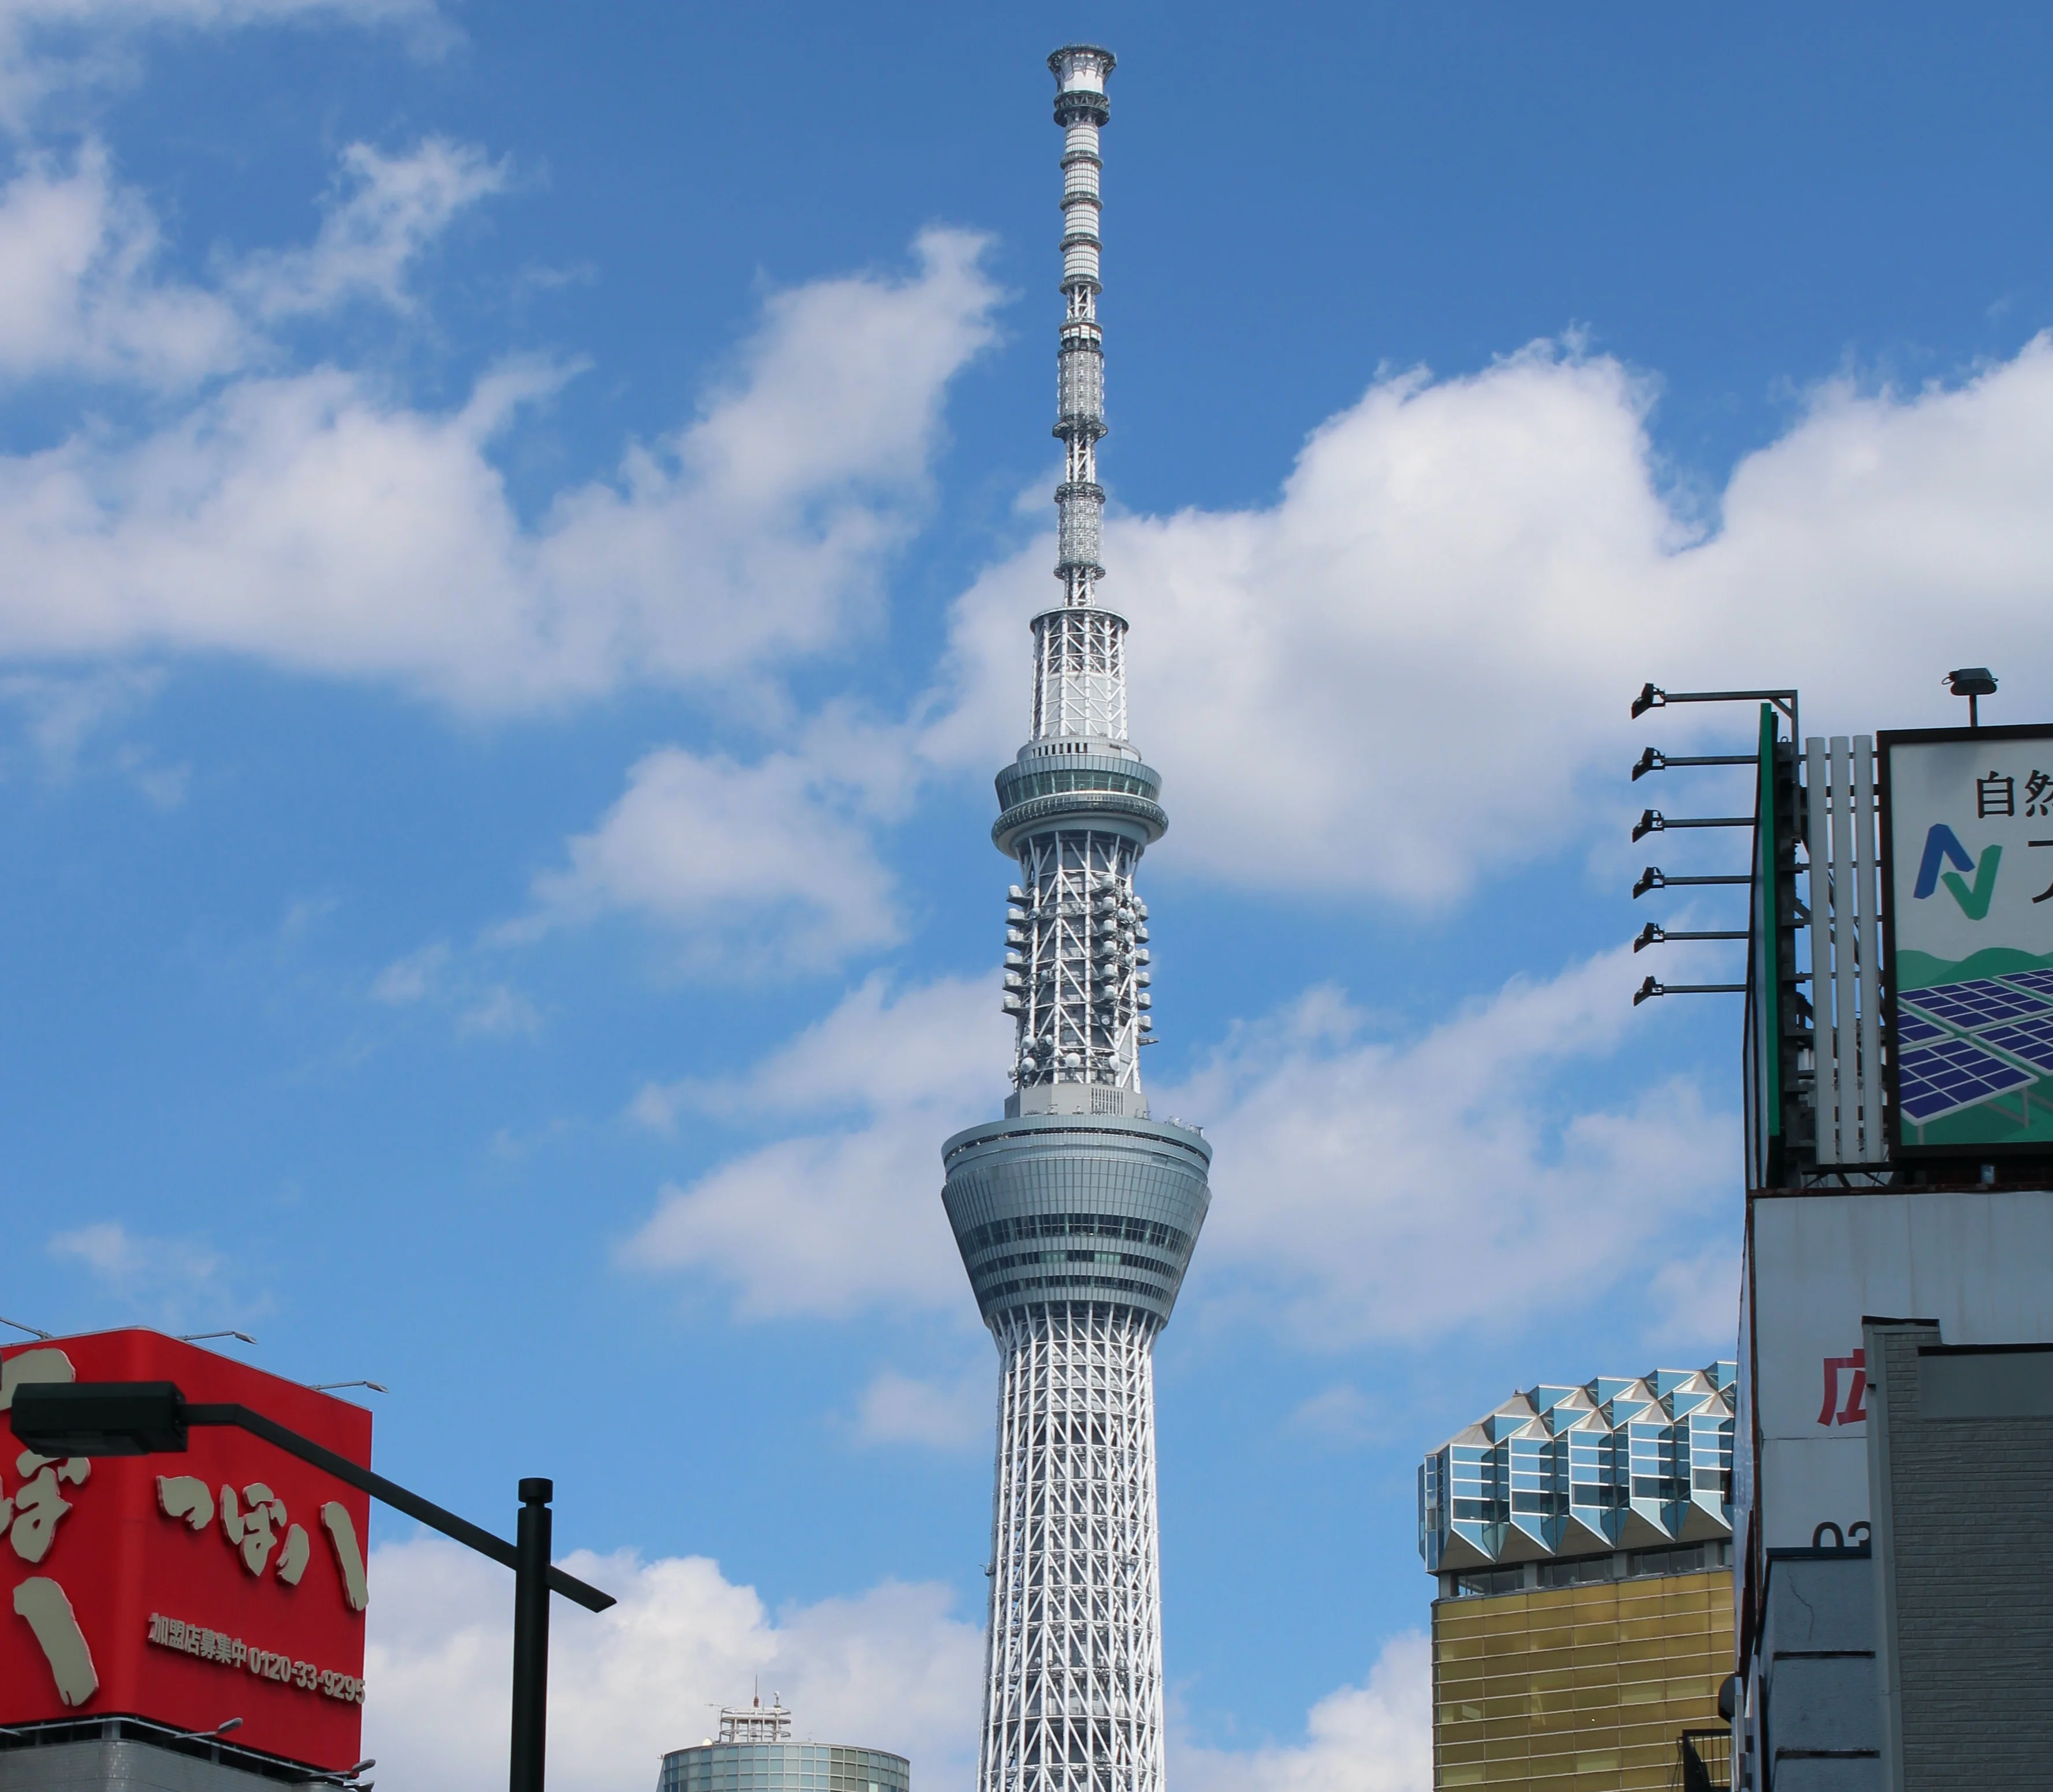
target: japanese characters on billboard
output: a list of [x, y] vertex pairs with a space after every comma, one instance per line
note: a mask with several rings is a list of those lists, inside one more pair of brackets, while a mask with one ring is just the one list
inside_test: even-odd
[[1936, 1319], [1947, 1345], [2053, 1342], [2053, 1191], [1757, 1194], [1749, 1200], [1734, 1477], [1736, 1527], [1764, 1550], [1854, 1546], [1868, 1540], [1866, 1374], [1860, 1329], [1864, 1315]]
[[[185, 1454], [50, 1460], [22, 1448], [9, 1432], [0, 1465], [0, 1725], [122, 1713], [201, 1731], [240, 1717], [235, 1743], [320, 1768], [345, 1768], [360, 1759], [368, 1497], [235, 1428], [194, 1428]], [[126, 1329], [0, 1349], [0, 1408], [11, 1408], [15, 1389], [29, 1381], [172, 1381], [190, 1401], [241, 1403], [359, 1464], [370, 1462], [371, 1416], [356, 1406], [151, 1331]]]
[[2053, 1143], [2053, 726], [1883, 733], [1878, 738], [1885, 902], [1892, 1108], [1898, 1153], [1916, 1156], [2047, 1149]]

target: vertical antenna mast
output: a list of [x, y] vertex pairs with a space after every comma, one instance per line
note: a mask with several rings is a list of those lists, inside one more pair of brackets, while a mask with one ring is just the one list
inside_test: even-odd
[[1089, 46], [1067, 46], [1049, 58], [1058, 83], [1054, 119], [1064, 129], [1062, 250], [1065, 308], [1058, 346], [1058, 415], [1053, 433], [1066, 444], [1065, 478], [1055, 493], [1058, 517], [1058, 577], [1064, 587], [1064, 607], [1035, 620], [1036, 662], [1031, 733], [1036, 740], [1074, 737], [1124, 744], [1128, 729], [1123, 655], [1125, 619], [1095, 606], [1095, 587], [1105, 573], [1101, 560], [1105, 493], [1097, 477], [1097, 444], [1105, 434], [1103, 337], [1096, 312], [1101, 284], [1101, 130], [1109, 116], [1105, 84], [1116, 61], [1109, 52]]
[[1058, 83], [1054, 119], [1065, 130], [1062, 289], [1066, 302], [1058, 352], [1058, 414], [1054, 432], [1066, 446], [1065, 477], [1055, 495], [1059, 516], [1058, 577], [1063, 580], [1068, 606], [1089, 606], [1104, 570], [1101, 560], [1105, 493], [1097, 480], [1096, 445], [1105, 433], [1103, 342], [1096, 303], [1101, 288], [1100, 262], [1101, 195], [1099, 132], [1109, 117], [1105, 84], [1117, 61], [1109, 51], [1071, 45], [1051, 55], [1049, 62]]

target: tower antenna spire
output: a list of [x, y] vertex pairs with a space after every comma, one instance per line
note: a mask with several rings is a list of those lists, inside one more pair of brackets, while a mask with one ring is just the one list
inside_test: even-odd
[[1099, 603], [1105, 494], [1097, 477], [1097, 446], [1105, 434], [1101, 269], [1101, 132], [1109, 120], [1109, 50], [1073, 43], [1050, 56], [1064, 147], [1057, 435], [1065, 446], [1064, 477], [1058, 489], [1059, 603], [1032, 619], [1034, 658], [1030, 738], [998, 777], [994, 843], [1020, 868], [1007, 900], [1003, 1004], [1016, 1027], [1012, 1084], [1002, 1120], [960, 1132], [944, 1144], [944, 1205], [1002, 1367], [986, 1688], [978, 1792], [1164, 1792], [1163, 1699], [1154, 1436], [1152, 1344], [1170, 1316], [1208, 1205], [1209, 1149], [1198, 1129], [1150, 1117], [1137, 1058], [1152, 1028], [1148, 907], [1133, 886], [1141, 854], [1167, 830], [1159, 776], [1128, 739], [1124, 617]]
[[1101, 561], [1105, 493], [1097, 478], [1096, 446], [1105, 434], [1103, 336], [1096, 311], [1101, 282], [1101, 162], [1098, 135], [1109, 117], [1105, 84], [1117, 61], [1109, 51], [1074, 44], [1053, 53], [1048, 60], [1058, 82], [1054, 120], [1064, 130], [1062, 256], [1065, 312], [1059, 342], [1058, 417], [1053, 431], [1066, 446], [1065, 475], [1055, 494], [1059, 520], [1057, 577], [1063, 582], [1068, 606], [1088, 607], [1105, 571]]

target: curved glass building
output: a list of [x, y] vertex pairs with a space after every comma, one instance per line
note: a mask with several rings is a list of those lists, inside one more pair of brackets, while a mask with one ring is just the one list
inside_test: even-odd
[[777, 1704], [767, 1710], [759, 1706], [722, 1710], [718, 1739], [670, 1752], [663, 1756], [658, 1792], [909, 1792], [909, 1763], [906, 1758], [885, 1751], [791, 1739], [791, 1712]]
[[1057, 502], [1060, 599], [1034, 619], [1030, 739], [998, 776], [994, 844], [1020, 868], [1007, 899], [1003, 1006], [1016, 1022], [1013, 1085], [999, 1119], [958, 1133], [944, 1144], [944, 1206], [1002, 1367], [991, 1563], [991, 1594], [978, 1792], [1161, 1792], [1164, 1766], [1152, 1350], [1174, 1305], [1207, 1208], [1210, 1149], [1198, 1129], [1150, 1116], [1138, 1060], [1152, 1030], [1148, 909], [1134, 888], [1138, 861], [1167, 827], [1159, 776], [1128, 739], [1124, 619], [1097, 602], [1105, 493], [1097, 480], [1096, 446], [1105, 430], [1099, 286], [1100, 132], [1108, 116], [1109, 51], [1074, 44], [1050, 57], [1064, 146], [1057, 434], [1066, 454]]

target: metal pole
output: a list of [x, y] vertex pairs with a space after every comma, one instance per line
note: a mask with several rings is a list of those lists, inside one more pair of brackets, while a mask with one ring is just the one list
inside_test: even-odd
[[[182, 1403], [183, 1422], [191, 1426], [236, 1426], [328, 1472], [509, 1568], [518, 1568], [518, 1550], [500, 1538], [238, 1403]], [[551, 1566], [547, 1576], [552, 1590], [593, 1611], [604, 1611], [617, 1602], [613, 1597]]]
[[510, 1792], [544, 1792], [549, 1604], [552, 1481], [545, 1478], [524, 1478], [518, 1484], [520, 1502], [516, 1542]]

